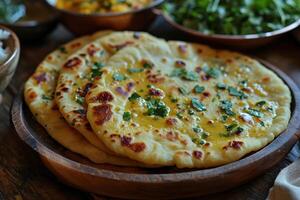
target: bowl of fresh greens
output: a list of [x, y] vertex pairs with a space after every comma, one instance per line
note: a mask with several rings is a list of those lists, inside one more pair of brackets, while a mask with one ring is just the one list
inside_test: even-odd
[[167, 22], [175, 28], [199, 40], [217, 44], [240, 48], [252, 48], [267, 44], [282, 35], [296, 28], [300, 25], [300, 0], [219, 0], [169, 0], [164, 3], [162, 9], [163, 16]]

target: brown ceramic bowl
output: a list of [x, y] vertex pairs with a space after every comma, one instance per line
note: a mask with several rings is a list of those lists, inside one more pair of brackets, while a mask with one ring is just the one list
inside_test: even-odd
[[9, 29], [5, 27], [0, 25], [0, 29], [7, 31], [10, 33], [10, 37], [4, 42], [4, 45], [8, 47], [10, 49], [10, 53], [8, 57], [2, 64], [0, 62], [0, 94], [3, 92], [8, 85], [15, 71], [19, 60], [20, 50], [20, 45], [19, 40], [15, 33]]
[[46, 0], [47, 3], [54, 9], [61, 13], [61, 18], [62, 22], [69, 30], [77, 35], [82, 35], [92, 33], [96, 31], [105, 29], [120, 30], [144, 30], [155, 20], [156, 16], [151, 10], [161, 4], [165, 0], [155, 0], [152, 4], [148, 6], [138, 10], [134, 10], [126, 12], [118, 13], [105, 13], [101, 14], [97, 13], [93, 14], [83, 14], [62, 9], [60, 9], [55, 6], [57, 0]]
[[50, 8], [48, 6], [44, 1], [40, 0], [27, 0], [26, 2], [25, 0], [26, 12], [26, 16], [24, 17], [20, 20], [12, 24], [10, 23], [0, 22], [0, 24], [10, 28], [11, 29], [16, 33], [21, 40], [29, 40], [31, 41], [39, 39], [52, 32], [56, 26], [58, 22], [58, 13]]
[[300, 19], [297, 21], [281, 29], [275, 31], [264, 33], [257, 34], [241, 35], [235, 35], [213, 34], [205, 34], [200, 32], [183, 26], [175, 22], [171, 17], [159, 10], [155, 10], [156, 14], [163, 16], [164, 20], [170, 25], [177, 30], [187, 36], [191, 40], [199, 42], [203, 42], [216, 45], [220, 45], [237, 49], [249, 49], [259, 47], [268, 44], [273, 41], [277, 39], [284, 34], [289, 32], [297, 28], [300, 24]]

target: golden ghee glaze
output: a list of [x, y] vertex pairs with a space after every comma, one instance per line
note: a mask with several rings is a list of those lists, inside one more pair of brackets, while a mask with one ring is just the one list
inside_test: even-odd
[[[109, 148], [118, 153], [148, 164], [173, 165], [180, 167], [206, 167], [220, 165], [240, 158], [249, 152], [257, 150], [265, 145], [286, 128], [290, 114], [290, 91], [275, 74], [266, 69], [253, 59], [236, 53], [214, 50], [202, 45], [194, 45], [181, 42], [169, 42], [166, 46], [147, 43], [148, 46], [128, 47], [111, 58], [107, 65], [103, 70], [102, 79], [96, 81], [95, 87], [87, 97], [88, 107], [88, 118], [95, 132]], [[278, 92], [285, 94], [278, 96]]]

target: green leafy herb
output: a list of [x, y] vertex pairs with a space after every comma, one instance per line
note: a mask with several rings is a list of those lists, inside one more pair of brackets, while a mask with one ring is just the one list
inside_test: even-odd
[[205, 71], [208, 76], [212, 78], [216, 78], [215, 79], [219, 77], [221, 75], [221, 71], [217, 68], [210, 68], [206, 71]]
[[262, 118], [264, 116], [263, 113], [258, 110], [250, 108], [249, 107], [246, 111], [247, 113], [253, 116], [258, 118]]
[[137, 99], [141, 97], [138, 93], [134, 92], [128, 99], [130, 101], [135, 101]]
[[194, 138], [193, 137], [192, 142], [198, 145], [203, 145], [207, 142], [205, 140], [198, 138]]
[[54, 99], [54, 97], [52, 96], [47, 96], [43, 94], [42, 97], [43, 101], [44, 100], [50, 101]]
[[227, 126], [225, 124], [226, 132], [227, 133], [221, 134], [221, 135], [225, 137], [229, 137], [235, 134], [239, 134], [243, 132], [244, 130], [245, 129], [239, 126], [238, 125], [236, 122], [233, 123]]
[[147, 69], [151, 69], [155, 66], [154, 65], [153, 63], [149, 61], [145, 61], [143, 64], [143, 67]]
[[205, 105], [201, 103], [198, 99], [194, 98], [192, 98], [191, 103], [192, 107], [197, 111], [201, 112], [202, 111], [206, 111], [206, 109]]
[[123, 116], [123, 120], [126, 121], [130, 121], [131, 119], [131, 113], [129, 112], [124, 112]]
[[[235, 114], [233, 111], [233, 106], [231, 102], [227, 100], [223, 100], [219, 102], [221, 103], [220, 104], [219, 106], [224, 113], [230, 116], [234, 116]], [[226, 122], [227, 117], [225, 120]]]
[[185, 80], [192, 81], [197, 81], [199, 79], [199, 75], [195, 72], [191, 71], [187, 71], [186, 69], [181, 68], [177, 68], [173, 70], [170, 76], [173, 77], [179, 77]]
[[153, 99], [149, 98], [151, 99], [147, 99], [147, 108], [148, 110], [146, 114], [150, 116], [153, 116], [164, 117], [168, 116], [170, 110], [166, 105], [166, 104], [159, 99]]
[[83, 105], [85, 101], [84, 97], [81, 96], [77, 94], [75, 97], [75, 100], [78, 104]]
[[255, 104], [255, 105], [260, 107], [266, 104], [267, 102], [263, 100], [264, 101], [260, 101]]
[[139, 73], [144, 71], [144, 69], [140, 68], [129, 68], [128, 71], [130, 73]]
[[126, 77], [123, 75], [119, 73], [114, 73], [113, 75], [113, 79], [116, 81], [121, 81], [126, 80]]
[[184, 87], [179, 87], [178, 89], [181, 94], [186, 95], [189, 93]]
[[246, 99], [248, 97], [244, 92], [240, 91], [237, 89], [233, 87], [229, 86], [228, 89], [228, 91], [231, 96], [235, 96], [241, 99]]
[[101, 69], [104, 67], [104, 64], [99, 62], [95, 62], [92, 67], [92, 69], [91, 74], [92, 78], [99, 77], [102, 75]]
[[201, 133], [203, 131], [202, 128], [196, 127], [194, 127], [193, 130], [195, 133]]
[[240, 35], [265, 33], [277, 30], [287, 26], [296, 21], [300, 18], [300, 4], [299, 0], [239, 0], [235, 1], [205, 0], [168, 0], [163, 6], [163, 10], [171, 16], [174, 21], [188, 28], [197, 30], [205, 34], [217, 34]]
[[227, 87], [225, 84], [221, 83], [217, 83], [216, 87], [221, 90], [225, 90]]
[[197, 94], [199, 94], [203, 92], [204, 92], [205, 88], [205, 87], [197, 85], [194, 87], [194, 92]]

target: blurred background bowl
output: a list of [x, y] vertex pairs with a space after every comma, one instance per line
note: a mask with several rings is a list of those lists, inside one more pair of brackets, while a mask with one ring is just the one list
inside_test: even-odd
[[0, 22], [1, 25], [8, 27], [14, 31], [18, 36], [22, 40], [37, 40], [52, 32], [58, 23], [58, 16], [59, 18], [58, 12], [52, 9], [42, 0], [26, 0], [24, 2], [26, 10], [25, 12], [25, 16], [19, 20], [13, 23], [4, 22]]
[[92, 33], [96, 31], [105, 29], [120, 30], [144, 30], [150, 26], [157, 16], [152, 12], [152, 9], [160, 5], [164, 0], [156, 0], [150, 5], [140, 9], [126, 12], [116, 13], [105, 13], [85, 14], [79, 13], [57, 8], [56, 6], [56, 0], [45, 0], [54, 10], [59, 11], [61, 15], [60, 15], [62, 23], [72, 32], [77, 35], [82, 35]]
[[294, 32], [293, 30], [293, 34], [297, 41], [300, 43], [300, 27], [298, 27]]
[[162, 16], [165, 22], [169, 24], [171, 27], [177, 30], [186, 36], [188, 40], [217, 45], [229, 47], [236, 49], [251, 49], [259, 47], [270, 43], [274, 41], [282, 36], [287, 33], [299, 27], [300, 23], [300, 19], [297, 21], [281, 29], [275, 31], [264, 33], [257, 34], [241, 35], [234, 35], [212, 34], [205, 34], [200, 32], [183, 26], [175, 22], [171, 17], [159, 10], [155, 10], [155, 14]]
[[4, 42], [5, 46], [9, 48], [10, 49], [10, 53], [7, 59], [1, 64], [0, 65], [0, 94], [3, 92], [8, 85], [15, 72], [16, 68], [18, 64], [20, 52], [20, 43], [18, 38], [16, 34], [11, 30], [5, 27], [0, 25], [0, 29], [7, 31], [10, 33], [10, 37]]

